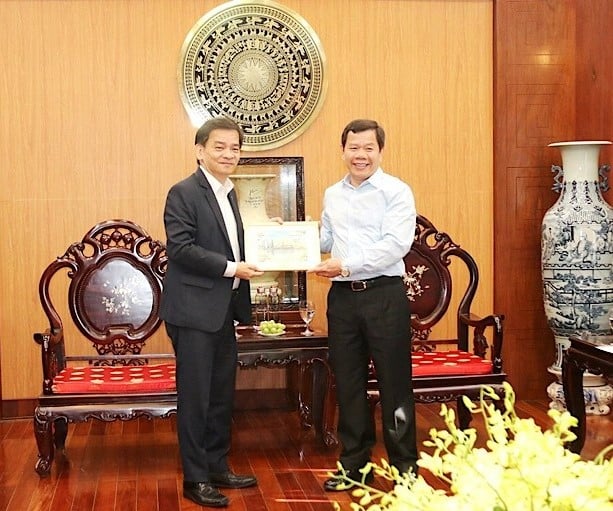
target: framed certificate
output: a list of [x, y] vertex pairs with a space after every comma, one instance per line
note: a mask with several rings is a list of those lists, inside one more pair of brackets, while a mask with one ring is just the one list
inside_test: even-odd
[[272, 222], [259, 224], [245, 224], [245, 242], [246, 262], [254, 264], [264, 271], [298, 271], [309, 270], [321, 262], [318, 222], [312, 221], [292, 221], [281, 224]]

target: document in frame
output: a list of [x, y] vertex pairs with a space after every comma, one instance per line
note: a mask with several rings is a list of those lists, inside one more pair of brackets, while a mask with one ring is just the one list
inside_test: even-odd
[[245, 242], [246, 262], [257, 265], [262, 271], [300, 271], [309, 270], [321, 262], [318, 222], [314, 221], [293, 221], [280, 224], [275, 222], [245, 225]]

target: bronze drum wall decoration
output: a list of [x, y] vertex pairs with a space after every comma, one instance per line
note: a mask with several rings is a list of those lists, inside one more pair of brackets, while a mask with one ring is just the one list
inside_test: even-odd
[[284, 6], [268, 0], [253, 1], [235, 0], [221, 5], [204, 15], [190, 31], [183, 44], [179, 69], [179, 85], [181, 98], [193, 124], [198, 126], [209, 118], [224, 115], [238, 123], [245, 131], [244, 150], [258, 151], [278, 147], [287, 143], [303, 133], [322, 107], [327, 87], [327, 78], [325, 72], [325, 56], [317, 35], [304, 19]]

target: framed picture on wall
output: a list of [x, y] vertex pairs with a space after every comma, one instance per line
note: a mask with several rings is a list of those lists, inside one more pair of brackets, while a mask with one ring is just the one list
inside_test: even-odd
[[[240, 159], [237, 169], [231, 177], [236, 189], [239, 206], [244, 225], [269, 223], [271, 218], [281, 218], [284, 223], [305, 221], [304, 170], [303, 157], [297, 156], [288, 157], [245, 157]], [[270, 270], [264, 277], [251, 279], [252, 300], [258, 287], [265, 287], [275, 285], [282, 291], [282, 306], [292, 309], [297, 307], [299, 301], [306, 298], [306, 272], [299, 270]]]

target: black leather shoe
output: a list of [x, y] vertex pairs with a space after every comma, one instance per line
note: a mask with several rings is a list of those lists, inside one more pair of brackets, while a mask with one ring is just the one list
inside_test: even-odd
[[323, 486], [325, 491], [336, 492], [349, 490], [355, 487], [354, 481], [364, 484], [368, 484], [372, 483], [374, 476], [372, 470], [365, 474], [361, 473], [358, 469], [351, 469], [344, 472], [337, 471], [334, 476], [326, 480]]
[[229, 503], [229, 499], [218, 491], [210, 482], [183, 482], [183, 496], [188, 499], [202, 506], [209, 507], [226, 507]]
[[256, 478], [252, 476], [235, 474], [230, 471], [222, 473], [210, 473], [209, 476], [210, 482], [215, 486], [223, 488], [232, 488], [234, 489], [251, 487], [257, 484]]

